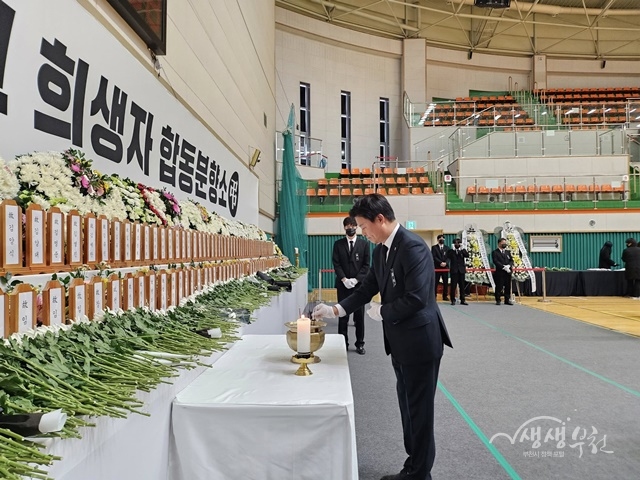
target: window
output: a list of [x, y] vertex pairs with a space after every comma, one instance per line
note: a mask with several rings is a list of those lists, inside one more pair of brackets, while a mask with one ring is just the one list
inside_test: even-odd
[[167, 0], [108, 0], [108, 2], [129, 25], [156, 55], [164, 55], [166, 52], [166, 29], [167, 7]]
[[380, 98], [379, 107], [379, 124], [380, 128], [379, 137], [379, 157], [389, 157], [389, 99], [385, 98]]
[[306, 83], [300, 83], [300, 102], [299, 149], [299, 162], [303, 165], [310, 165], [311, 161], [310, 154], [310, 137], [311, 133], [310, 124], [310, 84]]
[[341, 156], [342, 168], [346, 168], [350, 169], [351, 165], [351, 103], [350, 92], [342, 91], [341, 94]]

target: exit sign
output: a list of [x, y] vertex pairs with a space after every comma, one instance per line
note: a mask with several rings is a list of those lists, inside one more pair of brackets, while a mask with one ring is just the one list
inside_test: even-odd
[[416, 222], [407, 220], [405, 223], [405, 228], [409, 230], [413, 230], [416, 229]]

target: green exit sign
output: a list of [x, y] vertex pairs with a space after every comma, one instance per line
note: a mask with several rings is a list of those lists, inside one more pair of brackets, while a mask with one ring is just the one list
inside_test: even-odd
[[407, 220], [405, 223], [405, 228], [409, 230], [413, 230], [416, 229], [416, 222]]

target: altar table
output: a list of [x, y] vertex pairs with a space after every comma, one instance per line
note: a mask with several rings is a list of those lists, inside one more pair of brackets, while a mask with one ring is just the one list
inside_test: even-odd
[[306, 480], [330, 479], [353, 480], [358, 479], [353, 399], [344, 340], [341, 335], [326, 335], [325, 345], [317, 354], [323, 359], [320, 363], [309, 365], [314, 375], [303, 377], [293, 375], [298, 366], [289, 360], [293, 352], [288, 346], [284, 335], [246, 335], [189, 386], [177, 395], [172, 409], [172, 436], [170, 440], [170, 479], [175, 480]]

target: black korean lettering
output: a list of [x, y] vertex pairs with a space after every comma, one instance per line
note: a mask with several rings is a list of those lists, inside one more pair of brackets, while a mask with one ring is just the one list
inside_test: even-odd
[[83, 146], [83, 131], [84, 105], [89, 65], [81, 59], [76, 62], [67, 56], [67, 47], [56, 39], [53, 44], [43, 39], [40, 52], [51, 64], [45, 63], [39, 69], [37, 79], [38, 89], [41, 97], [47, 104], [61, 112], [66, 112], [71, 105], [72, 95], [72, 87], [69, 77], [75, 77], [75, 83], [73, 87], [73, 105], [71, 113], [71, 122], [63, 120], [36, 110], [34, 114], [34, 128], [52, 135], [71, 140], [75, 146]]
[[[151, 134], [153, 123], [153, 114], [147, 112], [134, 102], [132, 102], [130, 113], [134, 118], [134, 127], [130, 145], [127, 150], [127, 165], [135, 158], [138, 164], [147, 177], [149, 174], [149, 157], [153, 144], [153, 140]], [[141, 124], [146, 124], [146, 129], [144, 145], [144, 154], [140, 142], [140, 136]]]
[[180, 137], [178, 134], [174, 134], [171, 127], [167, 125], [162, 128], [162, 139], [160, 143], [160, 153], [161, 157], [160, 164], [160, 181], [175, 187], [176, 181], [176, 161], [180, 146]]
[[108, 128], [96, 123], [92, 128], [91, 135], [92, 147], [97, 154], [116, 163], [121, 163], [123, 156], [123, 151], [122, 136], [124, 128], [124, 120], [128, 95], [118, 87], [114, 86], [110, 107], [108, 101], [108, 81], [105, 77], [101, 77], [98, 93], [91, 103], [90, 115], [94, 116], [100, 113], [104, 121], [108, 124]]
[[230, 178], [228, 192], [229, 210], [233, 218], [235, 217], [237, 212], [239, 196], [239, 176], [237, 171], [234, 171]]
[[178, 164], [180, 171], [178, 178], [178, 185], [181, 190], [187, 193], [191, 194], [193, 190], [193, 179], [195, 159], [196, 147], [183, 139], [180, 157], [181, 159]]
[[[3, 88], [4, 77], [8, 52], [9, 43], [13, 22], [15, 15], [15, 11], [8, 6], [4, 2], [0, 1], [0, 90]], [[0, 114], [6, 115], [8, 112], [8, 95], [0, 91]]]
[[214, 204], [217, 204], [218, 197], [217, 188], [217, 182], [220, 170], [219, 166], [215, 160], [211, 160], [210, 164], [209, 177], [209, 186], [210, 184], [209, 193], [209, 201]]
[[204, 156], [199, 150], [196, 164], [195, 185], [195, 194], [196, 196], [206, 200], [207, 198], [207, 193], [205, 189], [208, 183], [209, 161], [209, 157]]
[[227, 170], [223, 170], [222, 176], [218, 175], [218, 189], [219, 193], [218, 204], [224, 207], [228, 206], [227, 205], [226, 194], [227, 194], [226, 171]]

